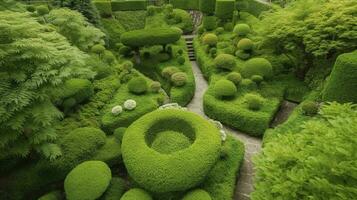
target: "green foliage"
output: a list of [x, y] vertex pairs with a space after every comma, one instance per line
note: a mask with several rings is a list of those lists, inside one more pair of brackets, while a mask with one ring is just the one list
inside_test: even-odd
[[227, 98], [234, 97], [237, 92], [237, 88], [234, 83], [228, 80], [220, 80], [215, 83], [213, 88], [215, 96], [218, 98]]
[[120, 200], [152, 200], [152, 198], [150, 194], [144, 190], [139, 188], [134, 188], [132, 189], [131, 189], [124, 194]]
[[262, 106], [265, 100], [264, 98], [257, 94], [249, 93], [245, 95], [244, 98], [246, 102], [249, 109], [252, 110], [256, 111], [260, 109]]
[[250, 39], [246, 38], [242, 39], [238, 42], [237, 47], [239, 50], [248, 51], [248, 52], [253, 50], [254, 46], [254, 44]]
[[[193, 113], [185, 111], [173, 109], [166, 109], [164, 110], [157, 110], [145, 115], [131, 125], [127, 130], [122, 143], [123, 160], [130, 176], [142, 187], [150, 191], [161, 193], [186, 190], [196, 186], [203, 181], [218, 158], [221, 145], [221, 141], [219, 131], [214, 125], [203, 118]], [[165, 131], [172, 131], [184, 134], [193, 144], [181, 151], [176, 151], [169, 154], [163, 154], [155, 151], [151, 148], [159, 133]]]
[[284, 132], [272, 138], [264, 145], [263, 152], [254, 161], [256, 167], [255, 190], [252, 194], [252, 199], [256, 200], [261, 199], [267, 200], [280, 198], [283, 199], [299, 199], [307, 197], [314, 199], [352, 199], [357, 195], [356, 183], [357, 179], [354, 175], [356, 171], [355, 165], [357, 157], [355, 153], [357, 149], [357, 114], [355, 105], [347, 104], [343, 105], [335, 103], [331, 105], [324, 105], [321, 110], [321, 114], [304, 124], [298, 123], [299, 129], [295, 130], [288, 129]]
[[173, 66], [169, 66], [169, 67], [164, 68], [161, 73], [162, 76], [168, 80], [170, 80], [173, 74], [178, 73], [176, 72], [180, 72], [180, 68], [179, 70], [178, 68]]
[[97, 9], [100, 15], [100, 16], [104, 17], [108, 17], [112, 16], [112, 12], [111, 1], [107, 0], [109, 1], [101, 0], [94, 0], [93, 3]]
[[173, 15], [173, 19], [169, 20], [166, 20], [168, 24], [168, 25], [179, 28], [184, 32], [182, 33], [191, 33], [193, 30], [193, 24], [192, 19], [190, 14], [184, 10], [178, 9], [174, 9], [172, 13]]
[[302, 107], [301, 107], [304, 114], [309, 116], [313, 116], [317, 114], [319, 110], [319, 106], [317, 102], [311, 101], [305, 101], [302, 103]]
[[131, 1], [125, 0], [111, 0], [112, 8], [113, 11], [127, 11], [142, 10], [146, 10], [147, 4], [147, 0], [129, 0]]
[[71, 43], [71, 44], [75, 45], [80, 49], [86, 51], [95, 44], [104, 44], [103, 39], [105, 35], [103, 32], [86, 21], [85, 17], [78, 12], [71, 10], [67, 8], [62, 8], [60, 9], [55, 9], [51, 11], [47, 17], [48, 22], [56, 26], [58, 32], [67, 38]]
[[217, 42], [218, 42], [218, 38], [215, 34], [211, 33], [208, 33], [204, 35], [202, 39], [202, 43], [206, 45], [211, 46], [211, 47], [216, 46]]
[[178, 64], [183, 65], [184, 65], [186, 60], [185, 59], [183, 56], [179, 56], [178, 58], [177, 56], [177, 60]]
[[158, 93], [160, 91], [161, 87], [161, 83], [156, 81], [155, 81], [151, 83], [150, 86], [150, 91], [156, 93]]
[[0, 66], [0, 74], [1, 78], [0, 91], [2, 97], [0, 101], [0, 132], [2, 132], [0, 143], [1, 154], [0, 159], [10, 156], [16, 156], [25, 157], [34, 149], [53, 160], [61, 154], [60, 150], [53, 143], [57, 137], [52, 125], [58, 119], [62, 117], [61, 113], [57, 109], [51, 101], [53, 97], [53, 90], [62, 86], [66, 79], [76, 76], [93, 74], [84, 66], [85, 54], [70, 45], [65, 38], [50, 28], [40, 24], [26, 13], [5, 11], [0, 13], [0, 42], [1, 48], [0, 55], [1, 59]]
[[178, 87], [182, 87], [183, 86], [187, 83], [188, 77], [186, 73], [182, 72], [178, 72], [174, 73], [171, 77], [171, 80], [174, 86]]
[[200, 189], [195, 189], [197, 190], [193, 190], [187, 193], [182, 199], [183, 200], [212, 200], [212, 199], [209, 193], [204, 190]]
[[251, 31], [251, 29], [249, 25], [247, 24], [238, 24], [236, 25], [235, 26], [233, 31], [237, 36], [242, 37], [244, 37], [248, 35]]
[[180, 29], [174, 28], [151, 28], [153, 29], [148, 29], [136, 30], [123, 33], [121, 39], [122, 43], [125, 45], [133, 47], [137, 47], [155, 45], [163, 45], [176, 42], [176, 41], [180, 39], [182, 32]]
[[227, 75], [227, 80], [228, 80], [234, 83], [236, 85], [240, 85], [238, 84], [242, 81], [242, 77], [240, 73], [236, 72], [232, 72]]
[[238, 12], [245, 11], [249, 8], [249, 4], [247, 0], [237, 0], [235, 6], [236, 6], [236, 10], [240, 11]]
[[97, 44], [91, 47], [91, 52], [99, 55], [103, 54], [105, 50], [105, 47], [101, 44]]
[[343, 54], [338, 57], [325, 87], [323, 91], [323, 101], [336, 101], [341, 103], [345, 103], [350, 102], [357, 103], [357, 95], [356, 91], [357, 85], [357, 51], [353, 51], [355, 52]]
[[264, 78], [262, 76], [258, 75], [253, 75], [251, 78], [251, 80], [255, 82], [258, 86], [263, 82]]
[[66, 195], [66, 199], [71, 200], [79, 200], [96, 199], [100, 197], [106, 190], [110, 183], [112, 177], [110, 168], [104, 162], [100, 161], [87, 161], [80, 164], [73, 169], [67, 176], [64, 182], [64, 187]]
[[139, 10], [135, 11], [123, 11], [115, 12], [114, 14], [115, 18], [125, 29], [127, 31], [142, 29], [145, 27], [146, 17], [147, 17], [146, 10]]
[[60, 191], [54, 190], [56, 191], [53, 191], [44, 195], [37, 199], [40, 200], [58, 200], [63, 199], [63, 196], [61, 191]]
[[186, 10], [198, 10], [199, 8], [199, 0], [169, 0], [170, 4], [171, 4], [176, 8], [178, 8]]
[[217, 25], [217, 17], [213, 16], [203, 16], [203, 28], [209, 31], [216, 29]]
[[199, 0], [199, 10], [204, 13], [207, 14], [214, 14], [215, 10], [216, 0]]
[[233, 15], [233, 12], [235, 8], [235, 0], [216, 0], [215, 11], [215, 15], [219, 18], [223, 20], [225, 20], [232, 19]]
[[189, 147], [192, 143], [192, 141], [186, 136], [182, 133], [173, 131], [164, 131], [157, 134], [154, 141], [153, 142], [151, 148], [158, 152], [165, 154], [170, 154], [177, 151], [182, 150]]
[[247, 78], [250, 78], [254, 75], [259, 75], [266, 79], [268, 79], [272, 77], [273, 75], [272, 66], [270, 62], [264, 58], [253, 58], [249, 60], [248, 60], [244, 65], [241, 72], [243, 76]]
[[125, 188], [125, 180], [121, 178], [117, 177], [113, 177], [110, 182], [110, 184], [108, 188], [100, 199], [101, 200], [119, 200], [122, 196], [124, 194]]
[[148, 89], [148, 85], [146, 79], [142, 77], [136, 77], [132, 79], [128, 82], [128, 88], [131, 93], [136, 94], [141, 94], [145, 93]]
[[47, 5], [41, 5], [36, 7], [36, 11], [39, 16], [43, 16], [49, 13], [49, 9]]
[[214, 59], [214, 63], [215, 65], [218, 69], [233, 70], [236, 66], [236, 61], [235, 57], [229, 54], [220, 54]]

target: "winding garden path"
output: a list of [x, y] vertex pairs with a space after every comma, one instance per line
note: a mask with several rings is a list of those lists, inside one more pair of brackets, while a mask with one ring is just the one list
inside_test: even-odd
[[[245, 145], [245, 156], [243, 164], [240, 171], [240, 176], [238, 179], [237, 185], [234, 197], [235, 200], [243, 200], [250, 199], [249, 196], [253, 189], [253, 174], [254, 174], [252, 161], [252, 157], [260, 151], [262, 142], [260, 138], [254, 138], [225, 126], [224, 125], [224, 129], [228, 132], [232, 133], [235, 137], [241, 140]], [[204, 78], [202, 73], [197, 64], [198, 62], [192, 61], [193, 72], [195, 76], [196, 87], [196, 91], [193, 99], [187, 106], [188, 109], [207, 118], [208, 117], [204, 114], [203, 107], [203, 97], [204, 93], [208, 87], [208, 84]]]

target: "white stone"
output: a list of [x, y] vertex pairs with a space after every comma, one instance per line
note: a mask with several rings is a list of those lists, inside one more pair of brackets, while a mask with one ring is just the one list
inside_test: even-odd
[[118, 115], [121, 113], [122, 113], [123, 109], [122, 106], [118, 105], [116, 106], [114, 106], [111, 111], [113, 115], [117, 116]]
[[129, 99], [130, 100], [126, 100], [124, 103], [124, 108], [127, 110], [134, 110], [136, 108], [137, 104], [135, 100]]

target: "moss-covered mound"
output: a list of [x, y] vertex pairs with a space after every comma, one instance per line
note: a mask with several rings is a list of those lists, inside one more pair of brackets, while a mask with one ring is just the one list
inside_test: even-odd
[[[159, 193], [188, 190], [202, 182], [219, 157], [221, 142], [219, 131], [215, 126], [201, 117], [193, 113], [185, 111], [169, 109], [170, 110], [158, 110], [145, 115], [133, 123], [127, 130], [124, 136], [122, 144], [123, 160], [130, 176], [142, 187], [150, 191]], [[174, 138], [181, 138], [172, 143], [177, 147], [171, 149], [167, 148], [167, 144], [163, 144], [163, 139], [160, 137], [167, 137], [167, 140], [173, 140], [173, 134], [179, 134]]]
[[128, 191], [124, 194], [120, 200], [152, 200], [152, 198], [145, 190], [137, 188], [133, 188], [135, 189], [132, 189]]
[[184, 196], [182, 200], [212, 200], [212, 199], [209, 193], [208, 193], [204, 190], [200, 189], [196, 189], [196, 190], [191, 191]]

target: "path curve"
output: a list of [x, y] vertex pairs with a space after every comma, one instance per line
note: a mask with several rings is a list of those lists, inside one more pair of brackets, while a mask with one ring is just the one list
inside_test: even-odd
[[[245, 145], [245, 156], [243, 164], [240, 171], [240, 175], [238, 178], [237, 186], [235, 191], [234, 200], [246, 200], [250, 199], [249, 195], [253, 190], [253, 181], [254, 173], [253, 169], [252, 156], [260, 152], [261, 148], [261, 144], [262, 142], [260, 138], [251, 137], [236, 130], [234, 130], [228, 127], [224, 126], [224, 129], [228, 132], [234, 134], [232, 135], [241, 140]], [[203, 96], [208, 87], [208, 83], [204, 78], [202, 73], [197, 64], [197, 62], [193, 61], [191, 62], [192, 66], [194, 75], [195, 76], [196, 88], [195, 94], [192, 100], [187, 106], [188, 110], [192, 111], [206, 118], [209, 118], [204, 114], [203, 107]]]

